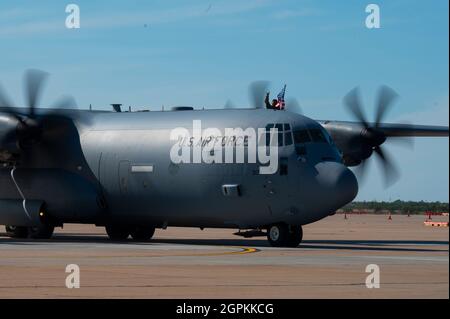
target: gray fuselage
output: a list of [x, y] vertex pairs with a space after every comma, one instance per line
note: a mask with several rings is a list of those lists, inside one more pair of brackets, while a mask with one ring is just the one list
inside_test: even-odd
[[[204, 110], [192, 111], [102, 113], [96, 114], [92, 126], [81, 129], [80, 142], [87, 164], [99, 183], [101, 194], [107, 204], [106, 218], [115, 222], [178, 226], [255, 228], [279, 222], [298, 225], [314, 222], [331, 214], [355, 198], [357, 191], [357, 183], [353, 174], [342, 164], [340, 155], [327, 134], [317, 122], [306, 117], [288, 112], [265, 110]], [[224, 132], [226, 128], [265, 128], [271, 124], [289, 124], [291, 130], [285, 134], [302, 130], [321, 129], [328, 141], [283, 144], [279, 149], [279, 166], [275, 174], [258, 174], [259, 163], [184, 163], [174, 164], [170, 157], [170, 151], [176, 141], [170, 140], [170, 132], [177, 127], [192, 129], [194, 119], [201, 121], [202, 128], [216, 128]], [[239, 188], [235, 193], [226, 194], [223, 189], [228, 185]], [[302, 148], [299, 155], [298, 147]]]

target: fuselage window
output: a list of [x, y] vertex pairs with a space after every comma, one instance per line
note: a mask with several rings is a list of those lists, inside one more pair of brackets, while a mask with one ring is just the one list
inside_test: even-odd
[[301, 144], [311, 142], [311, 139], [309, 135], [307, 130], [297, 130], [299, 131], [294, 131], [294, 140], [295, 144]]
[[285, 144], [286, 146], [291, 145], [293, 144], [292, 137], [292, 132], [290, 131], [286, 131], [284, 135], [285, 140]]

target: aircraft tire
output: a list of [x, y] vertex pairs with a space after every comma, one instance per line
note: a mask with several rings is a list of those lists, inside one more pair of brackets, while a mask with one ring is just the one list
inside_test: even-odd
[[285, 247], [289, 239], [289, 226], [286, 224], [281, 223], [279, 224], [275, 224], [268, 227], [267, 232], [267, 238], [271, 246], [276, 247]]
[[155, 228], [153, 227], [138, 227], [140, 226], [136, 227], [131, 231], [131, 237], [136, 241], [146, 241], [150, 240], [153, 236], [155, 232]]
[[302, 240], [303, 236], [303, 231], [301, 226], [290, 226], [290, 232], [288, 238], [287, 245], [285, 246], [289, 247], [293, 247], [292, 248], [298, 247]]
[[289, 248], [297, 247], [300, 243], [302, 239], [303, 235], [302, 228], [301, 226], [290, 226], [281, 222], [280, 224], [275, 224], [268, 227], [267, 232], [267, 237], [269, 242], [271, 246], [276, 247], [291, 247]]
[[110, 239], [113, 240], [120, 241], [125, 240], [129, 237], [130, 233], [130, 229], [127, 227], [122, 226], [118, 225], [106, 225], [105, 229]]
[[19, 226], [12, 226], [9, 225], [5, 226], [7, 236], [11, 237], [12, 238], [19, 238], [23, 239], [28, 237], [28, 229], [27, 227]]
[[52, 237], [54, 230], [54, 226], [49, 225], [45, 224], [42, 224], [38, 226], [28, 227], [28, 237], [32, 239], [49, 239]]

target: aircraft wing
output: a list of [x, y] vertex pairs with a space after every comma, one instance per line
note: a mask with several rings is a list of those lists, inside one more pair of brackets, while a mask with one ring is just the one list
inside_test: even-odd
[[[402, 124], [380, 123], [377, 128], [375, 123], [368, 123], [370, 127], [372, 127], [383, 133], [387, 137], [449, 137], [449, 127], [447, 126], [421, 125], [409, 124]], [[319, 120], [319, 122], [332, 136], [336, 134], [345, 135], [351, 132], [359, 131], [360, 129], [364, 129], [360, 122], [342, 121], [323, 121]]]
[[445, 126], [413, 125], [415, 124], [396, 124], [380, 123], [377, 125], [374, 123], [369, 123], [365, 126], [358, 122], [342, 121], [318, 121], [327, 131], [342, 154], [345, 162], [349, 166], [359, 165], [363, 161], [372, 155], [373, 151], [377, 151], [383, 143], [391, 139], [399, 138], [408, 139], [414, 137], [449, 137], [449, 127]]
[[420, 125], [402, 124], [380, 124], [378, 129], [383, 132], [385, 136], [390, 137], [444, 137], [449, 136], [449, 127], [441, 126]]

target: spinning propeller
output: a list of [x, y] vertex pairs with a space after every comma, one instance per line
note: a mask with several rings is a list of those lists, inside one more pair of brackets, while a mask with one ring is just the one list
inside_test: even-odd
[[[259, 81], [255, 81], [249, 84], [248, 93], [251, 107], [257, 109], [263, 109], [266, 107], [264, 102], [266, 94], [270, 85], [269, 81], [261, 80]], [[285, 110], [292, 112], [302, 114], [302, 110], [296, 98], [290, 98], [285, 101]], [[229, 98], [224, 106], [225, 109], [232, 109], [236, 107], [232, 101]]]
[[37, 109], [44, 85], [49, 74], [40, 70], [30, 69], [25, 72], [24, 77], [24, 88], [26, 108], [16, 108], [0, 85], [0, 122], [8, 123], [9, 130], [0, 141], [0, 145], [11, 143], [15, 143], [20, 150], [26, 149], [37, 144], [45, 148], [50, 143], [56, 139], [60, 138], [65, 131], [67, 117], [59, 111], [63, 109], [76, 108], [76, 103], [73, 97], [69, 96], [63, 96], [53, 104], [51, 109], [44, 113], [35, 114]]
[[[361, 143], [366, 147], [370, 149], [369, 157], [365, 158], [358, 167], [357, 174], [362, 178], [367, 168], [367, 160], [374, 151], [381, 164], [383, 172], [384, 181], [386, 186], [389, 186], [396, 182], [400, 176], [399, 172], [394, 163], [391, 157], [385, 148], [381, 146], [389, 137], [380, 129], [380, 124], [398, 96], [394, 90], [386, 86], [381, 86], [378, 92], [376, 102], [375, 123], [368, 122], [363, 109], [360, 95], [359, 88], [355, 88], [344, 97], [344, 102], [349, 111], [359, 122], [363, 129], [360, 138]], [[408, 144], [412, 142], [412, 138], [401, 138]], [[395, 140], [400, 140], [399, 138], [395, 138]]]

